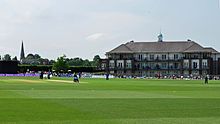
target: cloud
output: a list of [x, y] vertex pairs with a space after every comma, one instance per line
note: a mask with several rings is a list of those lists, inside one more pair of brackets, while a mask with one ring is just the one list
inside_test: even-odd
[[[168, 39], [174, 39], [185, 38], [185, 36], [200, 40], [209, 40], [213, 41], [217, 40], [215, 36], [218, 36], [219, 30], [218, 26], [219, 18], [217, 11], [213, 7], [206, 9], [202, 9], [208, 5], [204, 4], [204, 6], [193, 9], [181, 9], [181, 15], [179, 11], [178, 2], [173, 2], [173, 0], [169, 0], [164, 2], [152, 0], [115, 0], [0, 0], [0, 38], [1, 44], [0, 51], [3, 55], [4, 51], [19, 55], [20, 51], [21, 40], [24, 40], [27, 52], [39, 53], [42, 56], [54, 58], [64, 53], [70, 56], [81, 56], [86, 58], [93, 57], [94, 54], [102, 54], [118, 45], [127, 41], [127, 39], [138, 40], [146, 39], [149, 40], [156, 39], [156, 37], [160, 27], [165, 31], [163, 31]], [[188, 0], [180, 3], [187, 6], [190, 0]], [[213, 2], [199, 2], [199, 4], [208, 3], [209, 7]], [[188, 28], [194, 30], [189, 34]], [[71, 44], [78, 46], [73, 49]], [[196, 0], [192, 3], [196, 3], [200, 0]], [[208, 30], [201, 30], [202, 27]], [[189, 4], [192, 6], [198, 4]], [[187, 14], [189, 10], [191, 14]], [[209, 34], [210, 31], [214, 33]]]
[[[82, 25], [81, 29], [84, 29], [84, 31], [92, 33], [93, 32], [103, 32], [107, 33], [109, 37], [116, 36], [122, 37], [122, 35], [128, 32], [130, 33], [142, 30], [144, 26], [146, 26], [151, 23], [153, 22], [153, 20], [143, 15], [138, 15], [133, 13], [125, 12], [89, 12], [88, 14], [87, 12], [86, 19], [83, 21], [81, 21]], [[127, 34], [130, 35], [132, 34]]]
[[1, 20], [2, 20], [8, 23], [13, 24], [32, 24], [32, 23], [37, 16], [43, 14], [44, 11], [50, 7], [51, 1], [51, 0], [15, 0], [2, 0], [4, 1], [0, 1], [0, 5], [1, 4], [5, 6], [0, 6], [1, 7], [0, 10]]
[[86, 40], [88, 40], [92, 41], [97, 40], [101, 38], [106, 34], [102, 33], [96, 33], [91, 35], [90, 34], [87, 38], [86, 36]]

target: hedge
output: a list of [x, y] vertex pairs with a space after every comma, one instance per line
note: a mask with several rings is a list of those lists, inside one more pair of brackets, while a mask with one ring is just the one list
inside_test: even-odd
[[[51, 71], [53, 66], [51, 65], [20, 65], [18, 66], [19, 68], [19, 72], [23, 73], [28, 71], [32, 71], [36, 72], [41, 71]], [[86, 67], [78, 66], [70, 66], [70, 68], [68, 70], [72, 72], [100, 72], [100, 70], [95, 67], [91, 66], [90, 68], [90, 66]]]

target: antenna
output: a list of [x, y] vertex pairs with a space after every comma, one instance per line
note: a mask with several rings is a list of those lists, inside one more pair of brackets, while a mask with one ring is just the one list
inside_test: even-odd
[[160, 26], [160, 34], [162, 34], [162, 30]]

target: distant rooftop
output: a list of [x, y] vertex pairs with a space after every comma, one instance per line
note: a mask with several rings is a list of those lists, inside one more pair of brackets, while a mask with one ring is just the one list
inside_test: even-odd
[[218, 51], [213, 48], [209, 47], [207, 48], [203, 47], [197, 43], [193, 41], [189, 40], [185, 41], [172, 41], [154, 42], [136, 42], [132, 41], [125, 44], [122, 44], [109, 52], [107, 52], [107, 54], [112, 53], [130, 53], [147, 52], [153, 52], [157, 53], [170, 52], [172, 53], [173, 52], [192, 53], [190, 52], [204, 52], [219, 53]]

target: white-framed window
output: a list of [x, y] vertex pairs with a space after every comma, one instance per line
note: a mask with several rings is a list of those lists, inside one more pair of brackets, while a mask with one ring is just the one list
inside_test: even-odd
[[183, 64], [183, 68], [186, 69], [190, 68], [189, 67], [189, 60], [184, 60]]
[[110, 60], [109, 62], [109, 66], [110, 68], [114, 68], [115, 66], [115, 61], [114, 60]]
[[117, 63], [117, 67], [120, 68], [124, 68], [124, 60], [118, 60]]
[[166, 55], [162, 55], [162, 60], [166, 60], [167, 58], [167, 56]]
[[206, 60], [202, 60], [202, 68], [207, 68], [208, 66], [208, 61]]
[[198, 63], [197, 62], [193, 62], [193, 69], [197, 69], [198, 67]]
[[183, 68], [189, 68], [189, 63], [187, 62], [186, 63], [185, 62], [183, 66], [185, 67]]
[[138, 57], [139, 60], [143, 60], [143, 55], [141, 54], [139, 54]]
[[122, 68], [122, 63], [118, 63], [118, 66], [116, 67]]
[[200, 67], [199, 62], [201, 62], [197, 59], [193, 60], [192, 61], [192, 69], [199, 69], [200, 68], [199, 65]]

